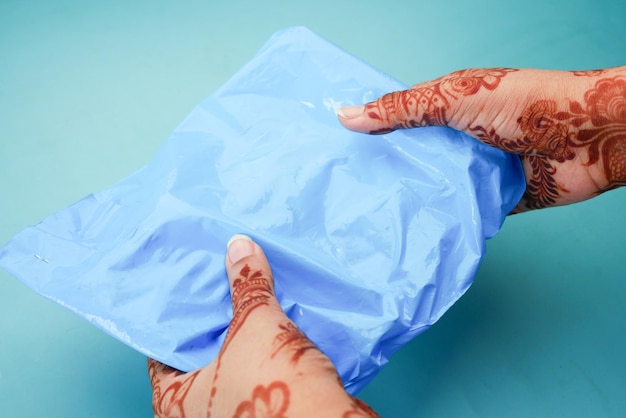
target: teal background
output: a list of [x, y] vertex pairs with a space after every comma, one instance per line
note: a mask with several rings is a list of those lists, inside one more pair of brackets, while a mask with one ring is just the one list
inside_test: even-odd
[[[410, 85], [467, 67], [500, 66], [563, 69], [592, 69], [626, 64], [626, 4], [623, 0], [515, 1], [325, 1], [156, 1], [0, 0], [0, 244], [22, 229], [94, 191], [102, 190], [145, 165], [176, 125], [201, 101], [246, 63], [275, 30], [303, 24], [369, 63]], [[584, 203], [509, 217], [499, 235], [488, 243], [488, 253], [471, 289], [436, 325], [399, 351], [361, 396], [384, 417], [603, 417], [626, 416], [626, 278], [624, 209], [626, 190], [618, 190]], [[32, 292], [5, 272], [0, 270], [0, 417], [149, 417], [151, 396], [144, 357], [62, 308]]]

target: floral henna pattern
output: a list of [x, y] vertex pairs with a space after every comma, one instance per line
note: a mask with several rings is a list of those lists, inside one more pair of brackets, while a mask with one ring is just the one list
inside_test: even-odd
[[259, 385], [254, 388], [251, 400], [244, 401], [238, 407], [232, 418], [286, 418], [285, 414], [289, 406], [290, 394], [288, 387], [283, 381], [274, 381], [266, 387]]
[[[477, 125], [467, 127], [469, 132], [486, 143], [520, 155], [525, 162], [528, 187], [523, 201], [527, 208], [536, 209], [559, 204], [568, 192], [567, 185], [560, 184], [557, 180], [561, 164], [582, 157], [586, 166], [597, 165], [604, 175], [606, 181], [595, 179], [602, 185], [598, 193], [626, 184], [626, 79], [622, 76], [599, 79], [580, 101], [571, 100], [563, 102], [551, 99], [537, 100], [525, 109], [516, 121], [521, 133], [517, 138], [506, 138], [497, 133], [494, 127]], [[386, 127], [369, 133], [377, 134], [386, 133], [399, 128], [408, 128], [431, 125], [449, 126], [455, 124], [452, 106], [457, 100], [486, 91], [496, 90], [507, 73], [519, 70], [504, 68], [472, 69], [455, 72], [430, 82], [417, 85], [408, 91], [390, 93], [365, 106], [365, 111], [369, 118], [383, 122]], [[574, 77], [600, 77], [607, 74], [608, 70], [570, 71]]]
[[[545, 156], [533, 155], [538, 152], [535, 146], [533, 149], [533, 140], [525, 136], [521, 138], [512, 140], [500, 137], [496, 132], [494, 128], [487, 129], [481, 126], [470, 127], [471, 133], [478, 139], [487, 144], [504, 150], [511, 153], [520, 154], [520, 158], [527, 161], [530, 168], [530, 176], [527, 172], [527, 185], [524, 197], [527, 208], [532, 209], [537, 209], [549, 206], [554, 205], [561, 191], [566, 192], [567, 190], [558, 185], [553, 177], [556, 172], [556, 169]], [[527, 155], [530, 151], [531, 155]]]
[[[396, 124], [390, 128], [386, 128], [369, 132], [373, 134], [387, 133], [398, 128], [409, 128], [432, 125], [447, 126], [449, 122], [448, 112], [453, 101], [458, 99], [462, 96], [468, 96], [476, 94], [482, 89], [493, 90], [497, 88], [502, 78], [508, 73], [519, 70], [507, 68], [494, 68], [490, 69], [469, 69], [455, 72], [428, 83], [415, 86], [408, 91], [388, 93], [378, 100], [365, 105], [365, 110], [370, 118]], [[394, 114], [406, 115], [402, 122], [395, 122]]]
[[181, 376], [184, 373], [149, 358], [148, 365], [149, 376], [153, 390], [152, 405], [155, 417], [182, 418], [186, 417], [183, 403], [188, 393], [199, 373], [195, 372], [186, 374], [185, 379], [181, 381], [177, 381], [167, 386], [166, 390], [162, 392], [161, 383], [158, 376], [164, 372], [173, 377]]
[[274, 358], [282, 349], [289, 349], [292, 353], [290, 360], [292, 365], [296, 365], [302, 356], [309, 350], [318, 350], [317, 346], [297, 328], [297, 326], [291, 322], [286, 322], [288, 323], [278, 325], [281, 331], [275, 338], [274, 343], [274, 348], [270, 358]]
[[[541, 137], [532, 132], [531, 126], [522, 117], [518, 121], [527, 137], [538, 140], [545, 145], [552, 143], [546, 148], [555, 150], [548, 158], [560, 162], [573, 158], [575, 149], [585, 148], [589, 154], [585, 165], [590, 166], [600, 161], [608, 184], [603, 191], [626, 184], [626, 80], [619, 77], [600, 79], [584, 96], [584, 105], [575, 101], [570, 101], [568, 111], [555, 112], [556, 103], [551, 105], [544, 118], [552, 127], [553, 135]], [[545, 182], [543, 187], [529, 190], [529, 195], [535, 199], [529, 204], [543, 207], [551, 204], [551, 200], [544, 198], [550, 193], [549, 182]], [[556, 169], [553, 165], [544, 163], [543, 165], [533, 165], [533, 177], [538, 183], [545, 179], [552, 179]]]
[[484, 142], [510, 152], [520, 154], [521, 158], [526, 161], [529, 169], [527, 183], [527, 189], [524, 197], [526, 208], [537, 209], [554, 205], [561, 196], [570, 191], [555, 180], [558, 164], [574, 159], [579, 149], [586, 149], [588, 154], [587, 166], [601, 162], [608, 185], [600, 192], [626, 184], [626, 80], [619, 77], [600, 79], [583, 97], [583, 103], [570, 100], [567, 110], [560, 110], [556, 100], [537, 100], [523, 111], [517, 122], [522, 134], [520, 138], [508, 139], [500, 137], [493, 128], [486, 128], [481, 126], [469, 127], [470, 132]]
[[[568, 113], [561, 112], [557, 112], [557, 103], [553, 100], [539, 100], [534, 103], [525, 110], [522, 115], [517, 121], [523, 133], [523, 137], [521, 141], [525, 148], [525, 154], [536, 154], [549, 157], [559, 162], [563, 162], [574, 158], [575, 154], [571, 149], [569, 145], [575, 134], [570, 129], [569, 124], [565, 123], [569, 117]], [[580, 126], [582, 121], [573, 120], [570, 124]]]
[[556, 167], [553, 166], [548, 159], [535, 156], [522, 156], [522, 159], [529, 163], [531, 176], [527, 180], [527, 186], [524, 196], [525, 200], [525, 206], [529, 209], [539, 209], [555, 205], [562, 192], [567, 192], [567, 190], [558, 184], [553, 177], [556, 172]]
[[211, 386], [207, 417], [211, 416], [211, 409], [213, 405], [213, 401], [217, 392], [217, 382], [221, 366], [221, 362], [223, 354], [234, 337], [238, 332], [252, 311], [262, 306], [267, 306], [273, 295], [271, 283], [271, 279], [266, 278], [261, 270], [258, 270], [253, 273], [247, 264], [239, 271], [239, 277], [234, 280], [232, 287], [232, 300], [234, 313], [223, 345], [217, 358], [215, 372]]
[[454, 99], [458, 98], [458, 95], [469, 96], [478, 93], [482, 87], [491, 91], [497, 88], [502, 78], [508, 73], [518, 71], [518, 69], [506, 68], [491, 68], [487, 69], [470, 69], [454, 72], [442, 78], [441, 81], [442, 89], [448, 92]]
[[233, 287], [232, 297], [234, 312], [227, 336], [224, 343], [224, 349], [237, 333], [250, 313], [259, 307], [268, 305], [273, 293], [272, 287], [269, 279], [264, 277], [261, 270], [251, 273], [251, 268], [247, 265], [240, 270], [240, 277], [234, 280]]
[[441, 92], [440, 86], [436, 85], [435, 86], [408, 90], [404, 92], [393, 92], [385, 95], [378, 100], [365, 105], [365, 111], [370, 118], [387, 122], [393, 122], [390, 116], [402, 109], [403, 114], [412, 116], [401, 122], [397, 123], [390, 128], [384, 128], [369, 132], [371, 134], [384, 134], [400, 128], [411, 128], [420, 126], [435, 125], [447, 125], [447, 120], [446, 111], [449, 106], [449, 102], [445, 96]]
[[[610, 188], [626, 184], [626, 156], [624, 152], [626, 147], [626, 79], [615, 77], [608, 79], [604, 79], [597, 82], [595, 88], [586, 93], [584, 99], [587, 105], [587, 112], [593, 128], [581, 129], [574, 147], [581, 147], [588, 146], [589, 154], [588, 165], [595, 164], [598, 160], [602, 160], [605, 175]], [[584, 113], [576, 103], [572, 103], [570, 107], [573, 113]]]

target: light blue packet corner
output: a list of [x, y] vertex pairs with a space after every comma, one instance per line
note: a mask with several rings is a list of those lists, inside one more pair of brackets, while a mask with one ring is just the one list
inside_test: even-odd
[[36, 291], [70, 309], [118, 339], [145, 354], [186, 372], [207, 364], [217, 356], [232, 314], [224, 261], [226, 242], [235, 233], [249, 234], [264, 248], [273, 268], [278, 298], [288, 315], [334, 362], [348, 391], [354, 394], [373, 378], [394, 351], [434, 323], [469, 287], [485, 250], [485, 239], [494, 235], [525, 190], [520, 160], [447, 128], [422, 128], [375, 137], [349, 132], [338, 123], [334, 110], [341, 105], [361, 104], [404, 86], [304, 28], [291, 28], [275, 34], [257, 55], [220, 89], [197, 106], [174, 131], [148, 165], [107, 190], [91, 195], [19, 233], [0, 252], [0, 265]]

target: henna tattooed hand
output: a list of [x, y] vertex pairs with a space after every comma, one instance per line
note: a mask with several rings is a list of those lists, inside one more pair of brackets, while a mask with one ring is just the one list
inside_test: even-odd
[[416, 85], [405, 91], [393, 92], [363, 106], [351, 106], [338, 109], [339, 120], [348, 129], [375, 134], [387, 133], [396, 129], [434, 125], [451, 127], [471, 135], [485, 143], [520, 156], [526, 177], [527, 189], [515, 212], [573, 203], [593, 197], [603, 192], [626, 184], [626, 66], [609, 69], [573, 72], [507, 68], [471, 69], [455, 72], [435, 80]]
[[153, 409], [156, 417], [194, 417], [275, 418], [321, 416], [325, 417], [364, 418], [377, 416], [367, 405], [347, 394], [332, 363], [297, 327], [284, 313], [275, 297], [273, 279], [269, 265], [261, 248], [246, 236], [237, 235], [229, 242], [226, 266], [232, 297], [233, 317], [223, 345], [217, 359], [205, 367], [189, 373], [183, 373], [152, 359], [148, 359], [148, 370], [153, 392]]

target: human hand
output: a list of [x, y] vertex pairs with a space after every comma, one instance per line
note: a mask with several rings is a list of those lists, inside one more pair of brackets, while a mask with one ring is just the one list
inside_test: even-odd
[[193, 372], [183, 373], [152, 359], [148, 359], [148, 370], [153, 392], [153, 409], [156, 417], [266, 417], [270, 418], [315, 416], [353, 418], [378, 416], [364, 403], [346, 393], [335, 368], [327, 357], [309, 340], [283, 312], [275, 297], [273, 280], [269, 264], [261, 248], [246, 236], [236, 235], [229, 241], [226, 268], [232, 296], [233, 317], [223, 345], [216, 359], [208, 365]]
[[393, 92], [363, 106], [351, 106], [338, 109], [339, 120], [347, 129], [374, 134], [387, 133], [396, 129], [434, 125], [450, 127], [464, 132], [488, 144], [520, 156], [526, 177], [527, 186], [525, 194], [513, 212], [568, 204], [591, 198], [603, 192], [626, 184], [626, 66], [609, 69], [588, 71], [558, 71], [498, 68], [492, 69], [471, 69], [455, 72], [432, 81], [415, 85], [406, 91]]

